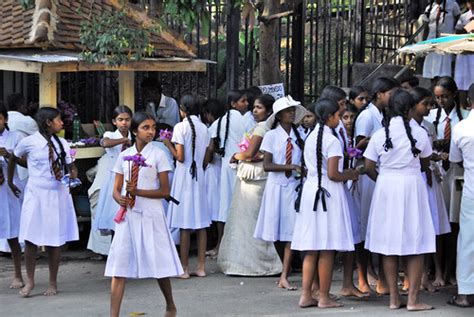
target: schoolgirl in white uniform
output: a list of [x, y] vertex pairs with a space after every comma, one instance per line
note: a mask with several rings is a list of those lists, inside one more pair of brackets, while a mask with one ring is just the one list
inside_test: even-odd
[[292, 252], [290, 246], [292, 238], [296, 213], [295, 206], [297, 195], [296, 189], [299, 183], [297, 177], [301, 177], [302, 151], [304, 144], [295, 125], [305, 116], [306, 110], [299, 101], [295, 101], [290, 95], [276, 100], [273, 106], [273, 114], [267, 119], [266, 124], [270, 130], [264, 136], [260, 149], [264, 154], [263, 166], [268, 175], [254, 234], [254, 238], [275, 243], [276, 248], [283, 251], [283, 269], [278, 286], [285, 289], [292, 290], [297, 289], [289, 284], [288, 277], [291, 265]]
[[[20, 292], [21, 296], [28, 297], [35, 285], [34, 275], [35, 271], [37, 245], [46, 246], [49, 254], [49, 267], [50, 273], [49, 286], [43, 295], [49, 296], [57, 294], [57, 276], [60, 258], [60, 247], [69, 241], [78, 240], [78, 227], [72, 198], [67, 187], [61, 183], [61, 179], [68, 172], [71, 178], [77, 177], [77, 170], [72, 163], [68, 142], [56, 135], [63, 127], [60, 113], [56, 108], [44, 107], [37, 112], [37, 120], [39, 131], [21, 140], [14, 150], [14, 157], [10, 160], [11, 168], [15, 167], [18, 160], [26, 156], [29, 177], [25, 190], [21, 214], [19, 239], [25, 241], [25, 258], [27, 273], [27, 282]], [[15, 194], [19, 195], [18, 187], [12, 184], [11, 188]]]
[[113, 168], [120, 153], [131, 145], [131, 137], [129, 131], [131, 119], [133, 115], [131, 109], [126, 106], [119, 106], [114, 109], [113, 114], [112, 123], [117, 129], [113, 132], [108, 131], [104, 133], [101, 143], [105, 150], [109, 161], [108, 165], [110, 169], [109, 172], [109, 176], [102, 185], [99, 198], [96, 209], [95, 221], [93, 221], [92, 226], [94, 230], [100, 230], [102, 235], [107, 235], [112, 234], [115, 229], [115, 223], [113, 220], [117, 211], [119, 210], [119, 205], [113, 200], [113, 189], [115, 178], [115, 173], [113, 172]]
[[[246, 95], [243, 91], [233, 90], [228, 93], [228, 102], [229, 108], [224, 116], [218, 119], [217, 124], [217, 128], [211, 136], [216, 141], [217, 149], [211, 144], [207, 156], [210, 157], [216, 152], [222, 156], [222, 163], [220, 183], [220, 190], [219, 215], [212, 220], [217, 221], [218, 235], [217, 244], [214, 250], [213, 254], [217, 255], [224, 229], [225, 224], [230, 207], [235, 184], [236, 170], [230, 163], [233, 154], [239, 151], [238, 143], [240, 142], [243, 135], [254, 127], [255, 121], [251, 115], [245, 115], [248, 111], [248, 103]], [[206, 163], [211, 160], [207, 158]]]
[[[474, 83], [474, 75], [472, 70], [474, 69], [474, 54], [460, 54], [456, 56], [455, 79], [457, 85], [459, 89], [465, 93], [469, 90], [470, 85]], [[470, 0], [466, 2], [468, 10], [461, 15], [456, 25], [456, 33], [466, 33], [464, 27], [474, 19], [474, 0]]]
[[[433, 153], [430, 164], [430, 169], [423, 175], [426, 180], [428, 192], [431, 213], [436, 235], [436, 240], [437, 251], [435, 256], [433, 257], [435, 265], [435, 281], [430, 284], [426, 270], [423, 279], [423, 287], [430, 291], [435, 291], [434, 287], [438, 287], [444, 284], [443, 273], [439, 253], [441, 253], [443, 244], [441, 239], [441, 235], [451, 232], [447, 211], [442, 190], [440, 172], [440, 167], [435, 161], [439, 161], [439, 157]], [[422, 87], [417, 87], [409, 91], [415, 102], [415, 107], [409, 112], [412, 119], [410, 123], [416, 126], [421, 126], [427, 133], [432, 145], [437, 138], [434, 125], [423, 118], [428, 115], [434, 101], [432, 92]], [[426, 260], [430, 260], [429, 256]]]
[[[219, 218], [220, 202], [220, 195], [216, 195], [216, 193], [220, 192], [220, 183], [222, 164], [222, 157], [217, 153], [213, 152], [212, 157], [205, 167], [205, 179], [206, 193], [208, 208], [208, 212], [210, 213], [212, 222], [217, 222]], [[224, 106], [216, 99], [210, 99], [205, 102], [203, 109], [203, 116], [208, 126], [208, 136], [217, 135], [218, 118], [220, 118], [225, 112]], [[206, 252], [206, 254], [212, 257], [216, 257], [216, 249], [213, 249]], [[216, 148], [215, 139], [210, 140], [211, 147]]]
[[[336, 101], [329, 99], [319, 99], [316, 105], [316, 113], [320, 121], [319, 125], [307, 138], [304, 153], [304, 160], [308, 171], [306, 181], [303, 186], [300, 209], [296, 216], [294, 231], [291, 248], [295, 250], [307, 251], [303, 264], [303, 289], [299, 304], [302, 308], [318, 304], [321, 308], [339, 307], [343, 305], [328, 297], [331, 283], [335, 250], [344, 251], [354, 251], [354, 245], [349, 208], [343, 182], [357, 179], [358, 173], [353, 170], [343, 172], [343, 154], [339, 140], [333, 134], [332, 129], [336, 128], [340, 120], [339, 113], [339, 106]], [[318, 303], [312, 296], [312, 286], [316, 267], [318, 267], [318, 273], [320, 285]]]
[[[385, 255], [383, 261], [385, 275], [390, 293], [390, 309], [399, 309], [402, 305], [398, 291], [398, 256], [406, 256], [410, 285], [407, 306], [409, 311], [432, 309], [432, 307], [419, 302], [418, 297], [422, 278], [424, 254], [436, 252], [434, 225], [431, 216], [427, 188], [420, 169], [426, 172], [429, 168], [429, 163], [432, 152], [430, 141], [426, 132], [423, 128], [416, 126], [411, 126], [409, 122], [409, 110], [415, 106], [415, 102], [409, 93], [403, 90], [398, 90], [390, 99], [385, 128], [378, 130], [372, 137], [364, 153], [367, 174], [376, 182], [371, 205], [365, 243], [365, 247], [372, 252]], [[379, 170], [375, 169], [378, 163]]]
[[[364, 151], [368, 142], [374, 133], [382, 128], [383, 112], [387, 106], [390, 97], [399, 86], [398, 82], [390, 78], [381, 77], [374, 80], [371, 89], [371, 102], [360, 110], [354, 121], [354, 130], [353, 135], [355, 148], [356, 147]], [[355, 198], [360, 202], [360, 236], [362, 240], [365, 238], [366, 234], [370, 205], [375, 184], [367, 175], [361, 175], [357, 183], [353, 185]], [[370, 292], [370, 288], [367, 277], [368, 262], [371, 256], [362, 248], [358, 248], [359, 289], [365, 292]], [[383, 276], [383, 270], [379, 268], [382, 274], [377, 283], [376, 291], [382, 294], [387, 293], [385, 282]], [[363, 160], [359, 160], [356, 164], [363, 165]]]
[[[20, 135], [14, 132], [10, 132], [8, 126], [8, 113], [4, 105], [0, 103], [0, 239], [6, 239], [11, 251], [14, 268], [14, 277], [10, 286], [11, 289], [16, 289], [24, 286], [21, 270], [21, 247], [18, 239], [20, 223], [21, 206], [23, 195], [16, 197], [8, 185], [8, 163], [12, 156], [13, 149], [20, 139]], [[17, 184], [23, 193], [24, 186], [15, 171], [13, 178], [13, 183]]]
[[[166, 312], [170, 314], [176, 314], [176, 309], [173, 299], [169, 277], [181, 275], [183, 271], [168, 227], [161, 199], [169, 198], [168, 172], [172, 169], [164, 152], [152, 144], [157, 126], [152, 115], [138, 111], [132, 118], [130, 130], [135, 140], [135, 144], [120, 154], [114, 168], [116, 175], [113, 197], [126, 211], [123, 219], [117, 223], [105, 270], [105, 276], [112, 276], [111, 289], [111, 316], [119, 316], [125, 285], [125, 278], [132, 278], [136, 279], [151, 278], [157, 279], [166, 301]], [[138, 154], [144, 159], [146, 165], [135, 169], [134, 164], [124, 160], [125, 156], [134, 156]], [[132, 175], [135, 170], [138, 175]]]
[[[353, 279], [353, 271], [355, 256], [355, 252], [348, 252], [344, 254], [344, 263], [343, 284], [340, 293], [343, 296], [355, 296], [359, 298], [369, 296], [369, 293], [363, 293], [354, 286]], [[345, 182], [344, 187], [349, 208], [350, 214], [353, 239], [355, 245], [360, 244], [362, 240], [360, 234], [360, 206], [359, 197], [349, 190], [349, 183]], [[342, 118], [342, 116], [345, 111], [347, 103], [347, 95], [340, 87], [328, 85], [323, 90], [321, 94], [321, 99], [328, 98], [338, 103], [339, 107], [339, 117]], [[342, 160], [343, 164], [343, 169], [349, 168], [349, 159], [348, 155], [349, 141], [350, 141], [342, 119], [341, 118], [337, 126], [337, 127], [330, 128], [334, 136], [339, 140], [343, 154]]]
[[180, 113], [184, 120], [174, 127], [172, 140], [166, 139], [165, 143], [177, 162], [173, 183], [171, 189], [171, 195], [180, 201], [180, 205], [170, 204], [168, 208], [168, 217], [173, 228], [180, 228], [180, 251], [181, 261], [184, 271], [183, 278], [189, 278], [189, 252], [191, 231], [196, 229], [198, 244], [198, 265], [195, 275], [202, 277], [206, 276], [205, 269], [205, 255], [207, 242], [206, 229], [211, 223], [211, 216], [208, 210], [203, 166], [203, 162], [207, 146], [210, 140], [206, 126], [201, 121], [198, 116], [200, 108], [196, 96], [186, 95], [180, 99]]

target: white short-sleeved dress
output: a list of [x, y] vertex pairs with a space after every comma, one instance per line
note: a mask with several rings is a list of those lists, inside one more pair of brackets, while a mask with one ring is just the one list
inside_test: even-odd
[[[110, 234], [115, 228], [115, 223], [113, 220], [120, 207], [113, 198], [113, 190], [115, 179], [115, 173], [113, 172], [113, 168], [120, 153], [121, 153], [123, 145], [120, 144], [113, 147], [105, 148], [106, 154], [109, 158], [110, 163], [108, 176], [101, 186], [98, 203], [97, 202], [95, 221], [92, 225], [94, 230], [99, 230], [104, 234]], [[108, 131], [104, 133], [104, 138], [113, 139], [119, 139], [124, 138], [118, 129], [113, 132]], [[131, 137], [129, 132], [128, 137]]]
[[[445, 234], [451, 232], [451, 228], [442, 189], [442, 186], [439, 177], [435, 177], [437, 173], [439, 176], [439, 172], [440, 166], [435, 162], [431, 161], [430, 168], [432, 176], [432, 186], [427, 185], [430, 207], [431, 212], [436, 235], [440, 235]], [[435, 139], [436, 141], [436, 135], [434, 125], [426, 120], [421, 121], [421, 127], [425, 129], [432, 144]], [[417, 126], [418, 124], [413, 118], [410, 123], [413, 125]], [[426, 175], [424, 172], [423, 175], [426, 181]]]
[[462, 162], [465, 167], [463, 192], [462, 197], [460, 217], [460, 229], [457, 248], [457, 263], [456, 274], [458, 285], [458, 293], [465, 295], [474, 294], [474, 267], [473, 263], [474, 255], [474, 164], [474, 114], [472, 111], [468, 117], [456, 126], [453, 131], [450, 149], [450, 161], [454, 164]]
[[[295, 206], [295, 202], [297, 195], [296, 188], [300, 180], [295, 179], [296, 174], [293, 170], [291, 177], [287, 178], [284, 172], [269, 172], [262, 200], [255, 230], [254, 237], [260, 239], [271, 242], [278, 241], [291, 241], [293, 236], [294, 222], [296, 214]], [[297, 138], [292, 129], [289, 135], [279, 124], [276, 128], [266, 133], [263, 139], [261, 147], [261, 151], [271, 153], [273, 157], [273, 163], [283, 165], [287, 164], [285, 156], [288, 137], [291, 138], [292, 148], [292, 164], [301, 165], [301, 158], [302, 152], [296, 142]]]
[[[19, 239], [27, 241], [37, 245], [57, 247], [62, 245], [69, 241], [78, 240], [78, 227], [73, 202], [68, 188], [55, 178], [51, 171], [51, 164], [48, 157], [49, 153], [48, 143], [44, 136], [37, 132], [21, 140], [15, 148], [14, 153], [15, 157], [20, 157], [27, 156], [28, 172], [29, 177], [25, 190], [21, 214]], [[68, 143], [63, 138], [59, 138], [65, 152], [65, 159], [67, 164], [71, 164], [72, 160]], [[52, 136], [51, 140], [57, 152], [60, 153], [60, 146]], [[58, 154], [54, 153], [55, 160]]]
[[[163, 278], [181, 275], [183, 271], [174, 243], [169, 231], [161, 199], [152, 199], [137, 196], [135, 202], [135, 206], [127, 209], [124, 220], [115, 226], [115, 235], [110, 250], [104, 276], [134, 278]], [[171, 167], [163, 151], [149, 143], [143, 149], [141, 153], [149, 167], [140, 167], [139, 171], [137, 189], [155, 190], [160, 188], [158, 173], [171, 171]], [[137, 154], [137, 150], [134, 146], [120, 153], [113, 172], [124, 175], [129, 175], [129, 162], [123, 160], [124, 156]], [[125, 181], [129, 176], [125, 176], [121, 194], [125, 194]]]
[[[455, 80], [459, 90], [469, 91], [470, 85], [474, 83], [474, 54], [459, 54], [456, 58], [455, 76]], [[455, 28], [459, 30], [464, 28], [474, 17], [473, 8], [461, 15]]]
[[[366, 175], [361, 175], [354, 187], [353, 195], [355, 200], [357, 200], [360, 205], [360, 236], [362, 240], [365, 239], [371, 201], [375, 183]], [[383, 115], [373, 103], [370, 103], [365, 110], [360, 113], [355, 123], [355, 131], [354, 142], [358, 136], [368, 137], [372, 137], [373, 134], [384, 126], [382, 126]], [[363, 160], [359, 160], [358, 164], [364, 164]]]
[[431, 215], [426, 183], [422, 176], [420, 158], [426, 158], [431, 156], [432, 152], [430, 141], [426, 132], [423, 128], [415, 126], [411, 128], [413, 137], [416, 141], [416, 147], [422, 152], [414, 158], [411, 148], [411, 144], [407, 136], [402, 117], [396, 117], [391, 119], [389, 127], [390, 137], [393, 143], [393, 148], [385, 152], [384, 147], [386, 140], [385, 130], [379, 130], [372, 137], [364, 154], [367, 159], [379, 163], [379, 172], [374, 191], [370, 211], [365, 244], [365, 248], [375, 253], [401, 256], [431, 253], [436, 252], [435, 232]]
[[[454, 34], [455, 18], [460, 15], [460, 10], [459, 6], [455, 0], [446, 0], [446, 7], [443, 8], [442, 4], [433, 3], [431, 10], [428, 17], [423, 13], [423, 20], [429, 24], [429, 30], [428, 39], [433, 39], [441, 36], [441, 34]], [[449, 54], [443, 55], [435, 53], [430, 53], [425, 59], [423, 70], [423, 77], [428, 78], [433, 78], [437, 76], [452, 76], [452, 55]], [[429, 6], [428, 6], [425, 11], [429, 11]], [[445, 13], [438, 14], [440, 11]]]
[[[17, 238], [19, 234], [20, 221], [22, 197], [18, 198], [12, 192], [8, 185], [8, 160], [3, 157], [0, 157], [0, 169], [3, 171], [4, 181], [0, 186], [0, 239], [10, 239]], [[14, 132], [11, 132], [5, 129], [0, 135], [0, 148], [5, 148], [10, 153], [12, 153], [12, 148], [9, 144], [14, 144], [18, 138]], [[18, 177], [18, 173], [15, 172], [13, 182], [20, 190], [23, 197], [24, 186]]]
[[354, 244], [349, 206], [347, 200], [345, 185], [341, 182], [334, 182], [327, 177], [328, 160], [333, 157], [339, 157], [339, 171], [342, 172], [343, 168], [343, 154], [338, 138], [335, 137], [329, 127], [325, 126], [323, 132], [321, 155], [322, 156], [321, 171], [322, 176], [321, 181], [321, 187], [326, 189], [331, 196], [326, 198], [327, 211], [323, 211], [322, 198], [320, 198], [315, 212], [314, 207], [316, 196], [318, 189], [317, 150], [317, 140], [319, 132], [319, 124], [308, 137], [306, 141], [304, 152], [305, 163], [308, 170], [307, 179], [303, 186], [301, 205], [300, 210], [296, 215], [294, 231], [291, 248], [295, 250], [305, 251], [312, 250], [329, 250], [354, 251]]
[[[220, 203], [220, 195], [216, 195], [216, 193], [220, 192], [220, 183], [222, 164], [222, 157], [218, 154], [214, 154], [212, 161], [208, 165], [205, 171], [205, 178], [206, 194], [209, 212], [213, 221], [218, 221], [219, 217]], [[217, 135], [217, 120], [215, 120], [208, 129], [208, 136]]]
[[[198, 117], [193, 115], [179, 123], [174, 127], [172, 140], [171, 141], [176, 144], [180, 144], [184, 146], [184, 163], [177, 161], [175, 170], [173, 183], [171, 189], [171, 196], [180, 201], [179, 205], [171, 203], [168, 208], [168, 216], [170, 219], [171, 227], [183, 229], [200, 229], [209, 227], [211, 222], [211, 215], [208, 210], [203, 164], [205, 153], [210, 139], [208, 135], [207, 127], [202, 123]], [[190, 171], [192, 162], [192, 132], [189, 120], [192, 120], [195, 129], [195, 146], [194, 157], [196, 164], [197, 177], [193, 179]]]
[[225, 144], [225, 155], [222, 159], [222, 163], [220, 183], [220, 204], [218, 217], [214, 219], [215, 221], [226, 222], [232, 199], [235, 184], [236, 170], [229, 165], [230, 160], [235, 153], [240, 151], [238, 145], [240, 142], [243, 135], [254, 127], [255, 123], [253, 117], [241, 113], [235, 109], [231, 109], [222, 117], [219, 132], [216, 128], [215, 134], [210, 137], [215, 138], [219, 135], [220, 141], [220, 147], [224, 147], [224, 142], [225, 138], [227, 117], [229, 116], [228, 138]]
[[[349, 184], [348, 182], [344, 183], [344, 187], [350, 212], [351, 224], [354, 244], [359, 244], [362, 240], [360, 232], [360, 197], [356, 197], [354, 191], [350, 191]], [[347, 156], [347, 149], [349, 146], [349, 139], [344, 125], [341, 119], [338, 126], [334, 130], [340, 143], [343, 154]], [[344, 158], [341, 158], [342, 165], [344, 162]]]
[[[461, 190], [458, 189], [455, 183], [456, 178], [463, 175], [464, 169], [456, 164], [451, 164], [448, 170], [446, 171], [441, 167], [443, 163], [439, 162], [440, 167], [443, 177], [442, 185], [444, 198], [448, 212], [450, 222], [457, 223], [459, 222], [459, 218], [461, 197]], [[438, 121], [438, 125], [435, 125], [435, 131], [438, 140], [444, 139], [444, 132], [448, 117], [449, 117], [451, 126], [451, 132], [460, 121], [456, 109], [452, 109], [449, 115], [442, 109], [440, 113], [440, 117], [436, 121], [437, 117], [438, 109], [432, 109], [429, 114], [425, 119], [432, 123]], [[470, 112], [460, 108], [461, 117], [466, 119]]]

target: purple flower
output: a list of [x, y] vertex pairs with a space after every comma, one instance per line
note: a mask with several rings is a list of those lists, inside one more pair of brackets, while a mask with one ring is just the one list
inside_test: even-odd
[[162, 129], [161, 131], [160, 129], [159, 136], [161, 140], [167, 139], [170, 139], [171, 141], [172, 136], [172, 132], [166, 129]]
[[361, 150], [356, 148], [348, 147], [347, 151], [349, 158], [358, 158], [356, 159], [362, 158], [362, 152]]

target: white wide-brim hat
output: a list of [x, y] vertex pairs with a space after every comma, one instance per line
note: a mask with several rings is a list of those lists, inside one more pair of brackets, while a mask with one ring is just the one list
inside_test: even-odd
[[303, 119], [307, 112], [305, 108], [301, 104], [301, 102], [295, 100], [289, 95], [278, 99], [273, 103], [273, 113], [266, 121], [266, 126], [270, 129], [272, 128], [276, 118], [277, 113], [283, 110], [288, 108], [295, 107], [295, 119], [293, 123], [297, 124]]

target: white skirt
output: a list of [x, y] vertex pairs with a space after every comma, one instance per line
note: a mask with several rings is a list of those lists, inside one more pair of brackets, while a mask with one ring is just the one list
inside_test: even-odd
[[210, 163], [205, 171], [206, 194], [209, 212], [213, 221], [217, 221], [219, 217], [220, 203], [220, 195], [215, 193], [220, 191], [220, 187], [221, 169], [221, 164]]
[[174, 172], [174, 177], [170, 194], [181, 203], [178, 205], [171, 203], [169, 204], [167, 214], [170, 220], [170, 224], [172, 228], [189, 229], [200, 229], [209, 227], [211, 223], [211, 216], [208, 211], [207, 204], [206, 189], [205, 185], [204, 172], [201, 168], [197, 168], [197, 178], [193, 179], [189, 171], [189, 167], [179, 163]]
[[318, 182], [317, 177], [311, 177], [307, 179], [303, 187], [301, 206], [300, 210], [296, 217], [294, 231], [291, 248], [295, 250], [305, 251], [314, 250], [327, 250], [350, 251], [354, 251], [354, 244], [350, 212], [343, 183], [333, 182], [323, 175], [322, 180], [322, 186], [330, 193], [330, 197], [325, 197], [328, 211], [324, 211], [322, 205], [322, 198], [320, 198], [316, 211], [313, 210], [316, 193], [318, 189]]
[[96, 208], [96, 220], [92, 229], [97, 230], [101, 230], [105, 234], [109, 234], [115, 230], [115, 225], [114, 218], [120, 207], [113, 197], [113, 189], [116, 175], [114, 171], [110, 171], [107, 178], [101, 186], [99, 194], [99, 199]]
[[448, 54], [444, 55], [435, 53], [431, 53], [426, 56], [423, 67], [423, 77], [428, 78], [433, 78], [439, 76], [439, 77], [446, 76], [452, 76], [452, 55]]
[[369, 176], [365, 175], [361, 175], [358, 180], [354, 185], [354, 196], [358, 195], [359, 198], [355, 197], [355, 202], [360, 201], [360, 236], [363, 242], [367, 233], [367, 228], [373, 193], [375, 187], [375, 183]]
[[298, 181], [294, 180], [285, 185], [276, 184], [267, 180], [260, 208], [256, 226], [254, 233], [254, 238], [260, 239], [266, 241], [272, 242], [279, 241], [292, 241], [296, 211], [294, 207], [297, 194], [295, 190], [298, 184]]
[[236, 176], [237, 171], [229, 166], [230, 157], [223, 157], [222, 160], [222, 165], [220, 179], [220, 192], [219, 211], [217, 216], [212, 220], [220, 222], [226, 222], [230, 207], [235, 186]]
[[0, 187], [0, 239], [10, 239], [17, 238], [19, 234], [20, 221], [21, 209], [21, 203], [20, 199], [15, 196], [9, 187], [7, 183], [6, 176], [5, 181]]
[[443, 182], [442, 187], [444, 198], [449, 216], [449, 221], [455, 223], [459, 223], [460, 207], [461, 204], [462, 188], [456, 184], [456, 177], [464, 175], [464, 169], [457, 164], [451, 163], [449, 169], [445, 173], [443, 177]]
[[458, 294], [474, 294], [474, 267], [473, 263], [474, 255], [474, 200], [463, 195], [461, 204], [460, 225], [460, 229], [457, 247], [457, 264], [456, 273], [458, 285]]
[[474, 83], [474, 54], [465, 55], [459, 54], [461, 55], [457, 55], [456, 61], [455, 76], [455, 80], [459, 90], [469, 91], [470, 85]]
[[[442, 190], [441, 184], [437, 182], [437, 181], [434, 175], [431, 188], [427, 183], [428, 196], [431, 214], [436, 235], [440, 235], [445, 234], [451, 232], [451, 229]], [[423, 177], [426, 182], [426, 177], [423, 172]]]
[[105, 276], [115, 277], [138, 278], [162, 278], [178, 276], [184, 273], [173, 241], [169, 231], [161, 202], [156, 202], [156, 209], [139, 212], [129, 209], [128, 210], [123, 221], [116, 225], [115, 235], [110, 249], [105, 271]]
[[72, 198], [67, 188], [57, 181], [46, 181], [43, 179], [29, 179], [25, 189], [24, 200], [22, 207], [19, 237], [20, 241], [28, 241], [36, 245], [57, 247], [63, 245], [69, 241], [74, 241], [79, 239], [77, 221]]
[[344, 184], [344, 188], [346, 196], [350, 214], [351, 225], [353, 237], [354, 244], [358, 244], [362, 242], [360, 230], [360, 201], [356, 198], [354, 193], [350, 191], [348, 183]]
[[436, 252], [435, 232], [431, 215], [426, 185], [420, 171], [410, 171], [398, 170], [391, 172], [381, 172], [378, 177], [373, 195], [365, 243], [365, 248], [372, 252], [387, 255], [396, 255], [400, 256], [432, 253]]

